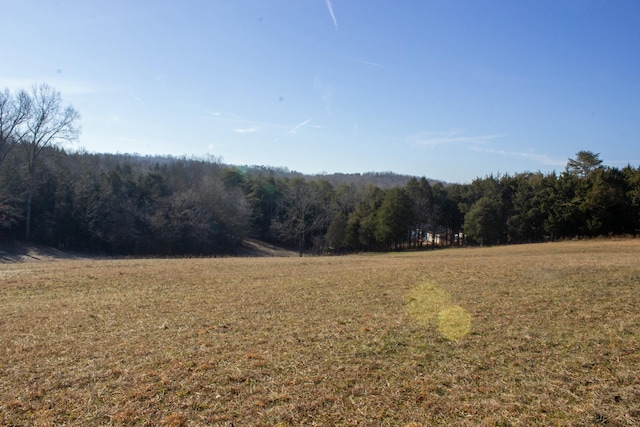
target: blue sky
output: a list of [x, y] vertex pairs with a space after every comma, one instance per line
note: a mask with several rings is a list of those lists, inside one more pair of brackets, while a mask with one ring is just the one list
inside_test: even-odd
[[48, 82], [81, 112], [82, 135], [70, 148], [84, 148], [88, 151], [199, 156], [211, 154], [230, 164], [279, 166], [306, 173], [388, 171], [464, 183], [489, 174], [563, 170], [568, 158], [583, 149], [597, 152], [608, 166], [640, 165], [640, 0], [486, 0], [209, 0], [139, 1], [103, 0], [2, 0], [0, 88], [30, 88], [33, 83]]

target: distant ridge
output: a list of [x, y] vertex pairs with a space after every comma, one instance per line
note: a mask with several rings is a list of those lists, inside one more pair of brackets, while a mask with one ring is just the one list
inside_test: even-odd
[[[419, 178], [423, 176], [399, 174], [391, 171], [370, 171], [362, 173], [346, 173], [342, 172], [307, 174], [292, 170], [285, 166], [249, 165], [243, 165], [225, 164], [222, 158], [211, 155], [200, 157], [194, 156], [153, 155], [129, 154], [95, 153], [94, 155], [114, 161], [127, 160], [151, 165], [156, 164], [162, 165], [185, 161], [198, 161], [215, 164], [222, 168], [233, 168], [252, 175], [272, 175], [276, 177], [299, 177], [307, 179], [323, 179], [334, 185], [343, 183], [347, 184], [362, 185], [371, 184], [386, 189], [405, 185], [412, 178]], [[448, 185], [446, 181], [425, 177], [431, 185], [438, 183]]]
[[[325, 180], [333, 185], [344, 184], [365, 185], [370, 184], [385, 189], [402, 186], [406, 185], [412, 178], [421, 178], [417, 176], [400, 174], [390, 171], [377, 172], [373, 171], [362, 173], [343, 173], [339, 172], [333, 173], [304, 174], [296, 171], [292, 171], [285, 167], [253, 166], [223, 165], [244, 170], [247, 174], [266, 175], [272, 174], [277, 177], [300, 177], [313, 180]], [[426, 178], [431, 185], [437, 183], [446, 184], [446, 182], [430, 178]]]

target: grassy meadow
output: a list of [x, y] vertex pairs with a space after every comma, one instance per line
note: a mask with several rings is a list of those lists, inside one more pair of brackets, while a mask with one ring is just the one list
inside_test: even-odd
[[77, 260], [0, 264], [0, 425], [227, 426], [421, 426], [640, 425], [640, 240], [605, 240], [337, 257], [243, 258], [164, 260]]

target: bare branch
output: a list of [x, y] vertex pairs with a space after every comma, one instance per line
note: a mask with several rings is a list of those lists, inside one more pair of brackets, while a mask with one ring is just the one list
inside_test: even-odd
[[29, 166], [31, 168], [43, 150], [52, 146], [77, 139], [80, 130], [76, 123], [80, 117], [79, 112], [72, 106], [63, 107], [60, 93], [47, 84], [33, 85], [31, 97], [32, 106], [31, 113], [26, 121], [26, 131], [21, 135], [20, 142], [26, 153]]
[[31, 109], [24, 122], [24, 130], [19, 137], [18, 143], [23, 147], [26, 156], [29, 178], [26, 207], [26, 230], [25, 235], [26, 239], [30, 240], [31, 216], [31, 205], [37, 164], [41, 153], [47, 148], [76, 139], [79, 134], [79, 127], [75, 124], [80, 117], [79, 112], [71, 106], [63, 107], [60, 93], [45, 83], [32, 86], [30, 101]]
[[31, 100], [27, 92], [23, 90], [16, 93], [14, 98], [7, 88], [4, 91], [0, 92], [0, 165], [4, 159], [12, 148], [16, 145], [24, 130], [21, 127], [28, 118], [31, 111]]

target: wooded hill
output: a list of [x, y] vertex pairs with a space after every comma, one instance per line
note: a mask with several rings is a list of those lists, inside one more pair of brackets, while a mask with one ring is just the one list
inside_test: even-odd
[[[640, 229], [640, 170], [631, 166], [620, 169], [602, 166], [597, 154], [581, 151], [562, 173], [525, 173], [478, 178], [468, 184], [450, 184], [390, 173], [346, 174], [307, 176], [283, 168], [227, 166], [214, 157], [204, 158], [153, 157], [121, 154], [95, 154], [48, 147], [42, 153], [33, 180], [29, 240], [64, 249], [122, 255], [157, 255], [162, 256], [234, 254], [243, 240], [249, 237], [294, 248], [302, 253], [345, 253], [355, 251], [378, 251], [438, 245], [515, 243], [601, 235], [637, 235]], [[27, 226], [26, 203], [30, 177], [23, 150], [9, 150], [0, 166], [0, 236], [5, 239], [24, 239]]]
[[60, 93], [46, 84], [35, 84], [30, 91], [0, 91], [0, 237], [42, 243], [64, 249], [123, 255], [201, 255], [234, 254], [247, 237], [296, 248], [299, 252], [338, 253], [473, 243], [490, 245], [511, 242], [526, 242], [582, 236], [640, 233], [640, 171], [630, 165], [621, 170], [603, 166], [598, 154], [580, 151], [561, 174], [527, 173], [481, 177], [468, 184], [450, 184], [391, 173], [343, 174], [307, 176], [283, 168], [227, 166], [215, 157], [197, 158], [151, 157], [121, 154], [93, 154], [82, 151], [68, 152], [59, 147], [78, 138], [80, 113], [71, 106], [63, 106]]

